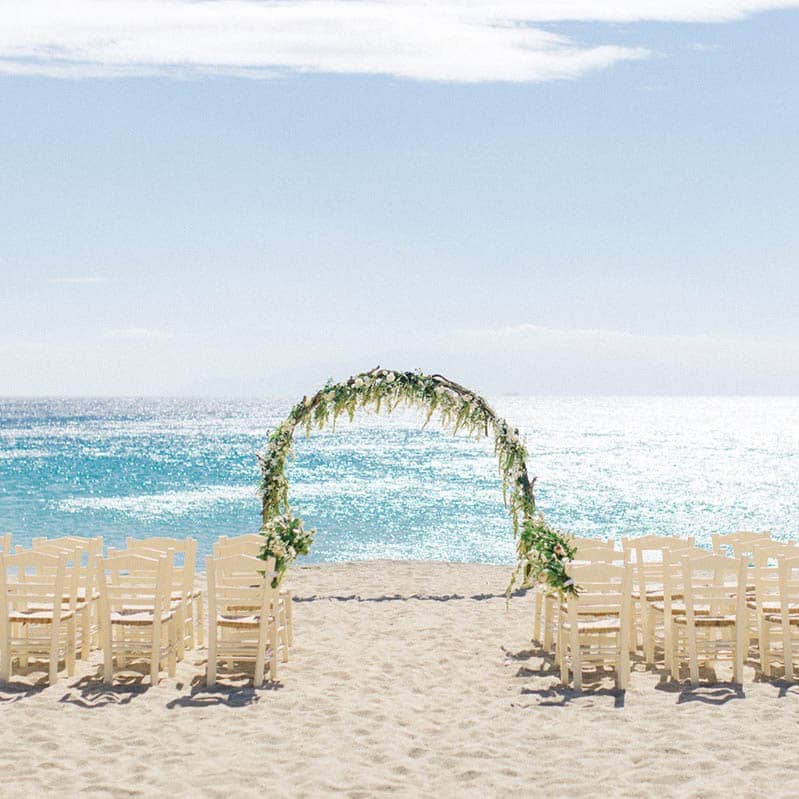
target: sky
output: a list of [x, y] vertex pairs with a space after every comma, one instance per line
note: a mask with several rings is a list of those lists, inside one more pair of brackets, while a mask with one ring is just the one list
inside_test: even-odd
[[490, 394], [794, 394], [799, 392], [799, 97], [799, 1], [513, 1], [211, 0], [0, 2], [0, 395], [291, 395], [375, 366], [440, 372]]

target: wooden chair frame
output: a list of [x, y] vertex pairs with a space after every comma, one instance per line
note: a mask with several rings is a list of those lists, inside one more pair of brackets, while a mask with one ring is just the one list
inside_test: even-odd
[[278, 677], [278, 657], [285, 645], [280, 643], [280, 616], [277, 612], [279, 599], [277, 590], [272, 588], [272, 582], [276, 574], [273, 560], [265, 561], [253, 555], [238, 554], [218, 558], [206, 557], [206, 571], [208, 582], [208, 655], [206, 683], [210, 685], [216, 684], [218, 661], [254, 663], [253, 684], [257, 687], [263, 685], [267, 657], [271, 681]]
[[569, 575], [578, 587], [578, 596], [570, 595], [560, 609], [557, 650], [562, 682], [568, 684], [571, 671], [575, 690], [582, 690], [582, 668], [587, 662], [602, 665], [613, 664], [616, 671], [616, 686], [623, 691], [628, 686], [630, 671], [629, 635], [630, 629], [632, 571], [629, 564], [615, 565], [604, 563], [578, 564], [573, 562], [568, 565]]
[[158, 684], [162, 663], [166, 661], [169, 676], [174, 678], [176, 671], [176, 649], [177, 627], [171, 599], [172, 578], [171, 565], [165, 556], [155, 559], [127, 551], [96, 558], [100, 589], [101, 626], [104, 658], [103, 681], [112, 683], [115, 663], [123, 669], [130, 657], [149, 660], [151, 685]]
[[25, 551], [12, 554], [0, 553], [0, 681], [10, 682], [14, 660], [24, 667], [28, 665], [29, 658], [44, 659], [48, 661], [48, 683], [53, 684], [57, 679], [60, 661], [64, 661], [67, 674], [73, 676], [75, 661], [75, 610], [63, 607], [65, 591], [75, 596], [77, 585], [67, 586], [66, 556], [40, 552]]

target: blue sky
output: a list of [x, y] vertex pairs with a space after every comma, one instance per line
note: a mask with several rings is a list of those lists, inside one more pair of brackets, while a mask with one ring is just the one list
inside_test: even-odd
[[52, 2], [0, 3], [0, 185], [4, 204], [0, 222], [0, 394], [287, 394], [376, 365], [442, 371], [491, 393], [796, 393], [799, 388], [799, 224], [799, 60], [799, 10], [790, 3], [494, 3], [505, 14], [500, 23], [477, 2], [442, 2], [433, 14], [423, 3], [259, 3], [155, 1], [152, 20], [131, 14], [131, 3], [75, 1], [68, 20]]

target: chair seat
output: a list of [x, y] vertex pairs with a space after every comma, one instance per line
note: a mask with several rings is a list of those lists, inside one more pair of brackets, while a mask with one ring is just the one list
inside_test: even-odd
[[[684, 602], [679, 601], [671, 603], [671, 612], [673, 616], [684, 616], [686, 613]], [[702, 615], [707, 616], [710, 611], [709, 605], [694, 605], [694, 611], [695, 615]], [[651, 604], [652, 608], [662, 613], [665, 611], [665, 602], [653, 602]]]
[[[772, 623], [781, 624], [782, 622], [782, 614], [778, 613], [773, 613], [771, 614], [766, 614], [765, 617], [767, 621]], [[794, 615], [793, 608], [791, 613], [788, 617], [788, 623], [791, 625], [799, 625], [799, 615]]]
[[[40, 608], [24, 611], [14, 610], [10, 612], [8, 617], [11, 622], [44, 623], [53, 623], [53, 610]], [[60, 621], [64, 621], [73, 617], [74, 613], [71, 611], [62, 611], [60, 615]]]
[[[782, 609], [780, 601], [767, 601], [762, 603], [762, 609], [765, 614], [780, 614]], [[789, 614], [799, 614], [799, 605], [789, 605]], [[753, 600], [747, 600], [747, 607], [756, 610], [757, 608], [757, 603]]]
[[[621, 624], [619, 618], [613, 619], [600, 619], [588, 621], [578, 621], [577, 626], [579, 633], [596, 634], [615, 632], [619, 632], [621, 628]], [[572, 626], [570, 622], [563, 622], [562, 626], [563, 630], [571, 630]]]
[[[696, 616], [694, 622], [696, 627], [715, 627], [734, 626], [737, 618], [733, 615], [724, 615], [722, 616]], [[673, 620], [676, 625], [687, 626], [687, 617], [683, 616], [679, 616]]]
[[[663, 590], [662, 585], [654, 583], [646, 586], [646, 590], [644, 591], [644, 595], [648, 597], [651, 594], [657, 593], [661, 595]], [[639, 600], [641, 599], [641, 591], [635, 587], [631, 592], [632, 599]]]
[[[29, 610], [34, 611], [46, 611], [51, 612], [52, 606], [51, 604], [33, 603], [29, 605]], [[78, 600], [75, 605], [74, 611], [81, 612], [87, 607], [87, 603], [83, 600]], [[68, 606], [70, 602], [66, 601], [62, 604], [62, 619], [64, 613], [70, 609]]]
[[[257, 628], [260, 624], [260, 616], [255, 614], [244, 616], [238, 616], [221, 614], [217, 616], [217, 625], [224, 627], [232, 627], [247, 628], [245, 627]], [[274, 621], [270, 616], [269, 622]]]
[[[154, 621], [155, 617], [153, 610], [143, 609], [135, 609], [131, 608], [120, 611], [115, 611], [110, 614], [110, 618], [111, 624], [136, 625], [152, 625]], [[162, 612], [161, 619], [162, 623], [167, 622], [173, 618], [174, 614], [171, 610]]]

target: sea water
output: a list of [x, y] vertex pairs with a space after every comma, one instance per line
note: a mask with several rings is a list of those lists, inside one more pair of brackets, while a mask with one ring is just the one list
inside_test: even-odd
[[[498, 412], [523, 431], [530, 454], [528, 468], [536, 480], [537, 504], [553, 525], [574, 534], [616, 538], [647, 533], [693, 535], [706, 544], [712, 532], [767, 528], [782, 538], [799, 536], [799, 398], [497, 397], [492, 400]], [[283, 419], [291, 406], [288, 400], [168, 399], [0, 399], [0, 531], [12, 531], [15, 542], [25, 544], [34, 536], [103, 535], [109, 545], [122, 545], [126, 536], [195, 536], [206, 553], [218, 535], [257, 531], [260, 522], [256, 452], [263, 450], [269, 430]], [[513, 531], [503, 503], [496, 463], [490, 441], [452, 435], [436, 427], [422, 431], [419, 415], [407, 411], [389, 416], [359, 415], [354, 422], [296, 437], [296, 459], [289, 467], [291, 507], [319, 532], [309, 560], [330, 561], [375, 558], [420, 559], [506, 563], [513, 560]]]

